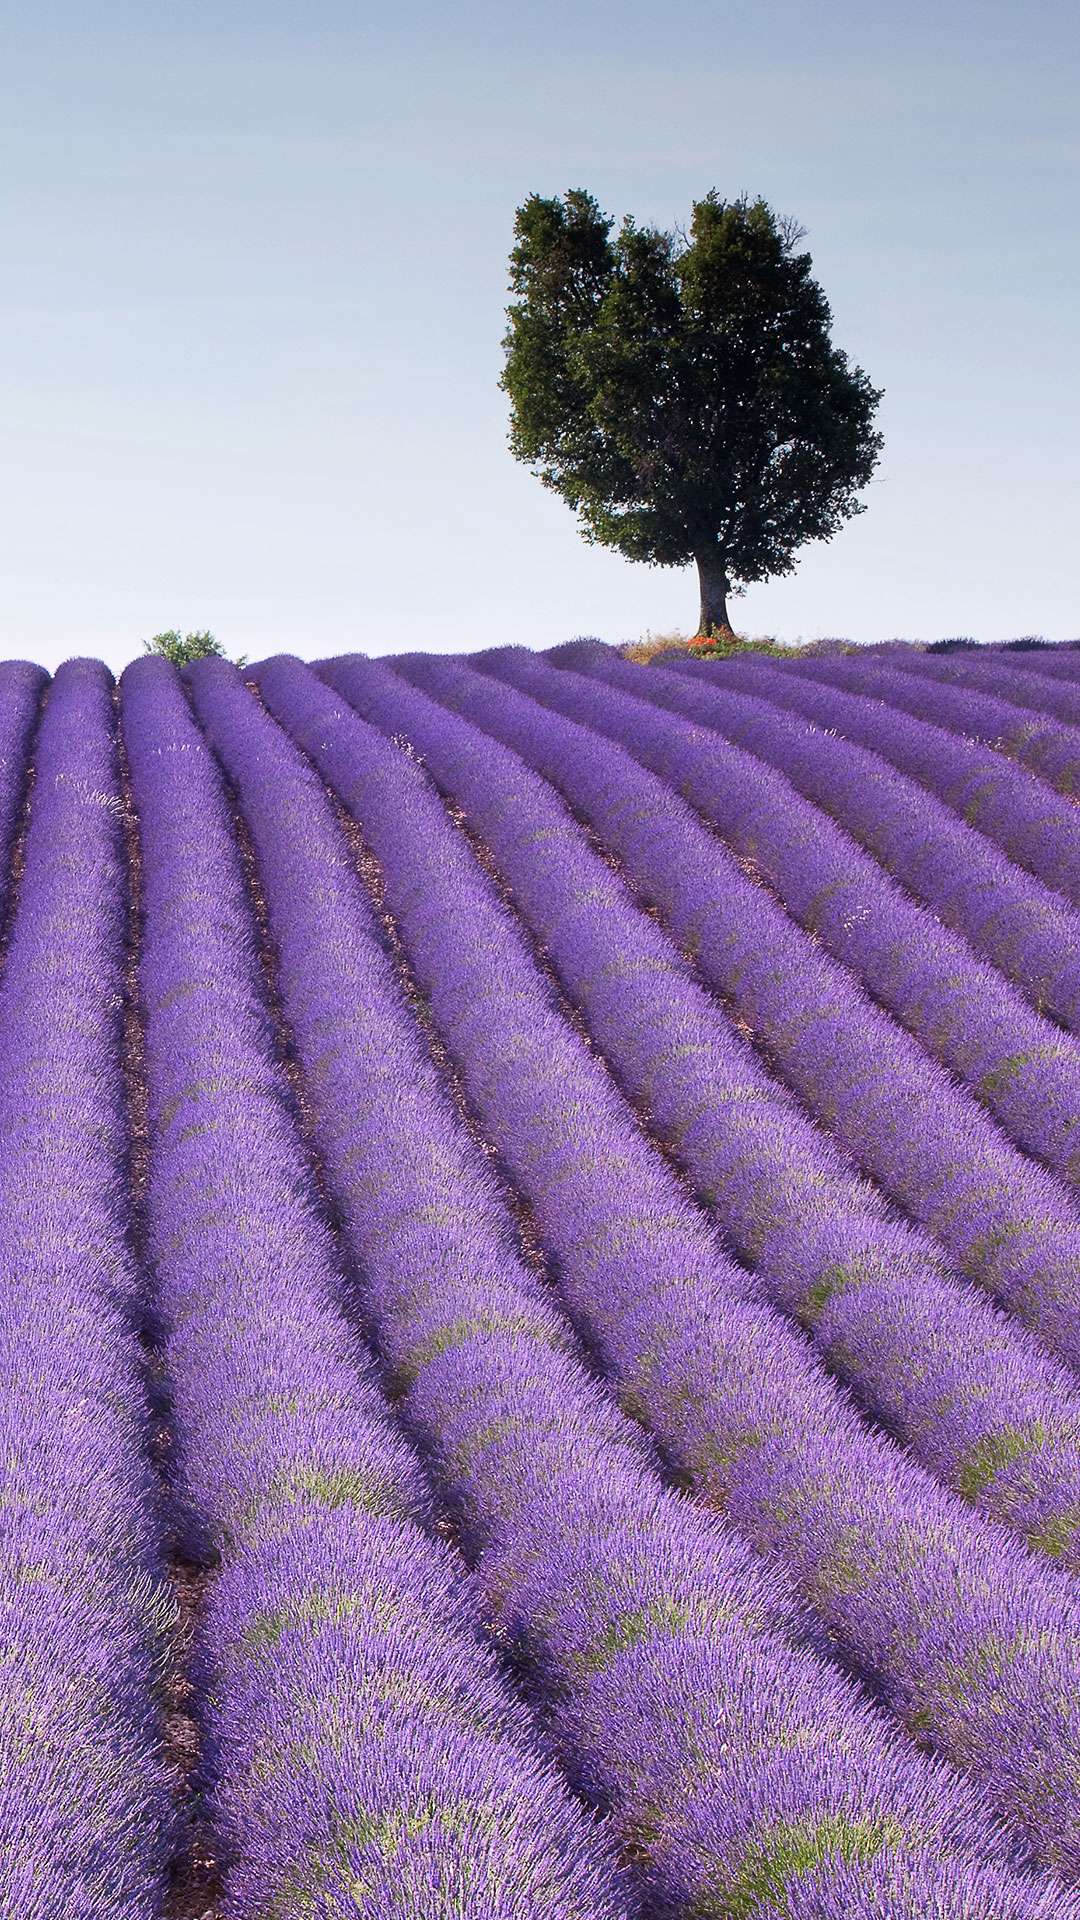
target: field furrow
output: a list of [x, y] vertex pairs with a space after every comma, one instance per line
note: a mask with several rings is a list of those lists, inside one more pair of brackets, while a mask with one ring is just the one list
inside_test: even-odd
[[[940, 1863], [963, 1825], [973, 1850], [1001, 1851], [985, 1825], [966, 1827], [971, 1801], [962, 1784], [900, 1745], [851, 1685], [803, 1647], [782, 1585], [709, 1515], [662, 1489], [632, 1428], [580, 1367], [570, 1326], [513, 1255], [508, 1221], [422, 1041], [320, 782], [256, 708], [241, 720], [239, 682], [205, 667], [193, 676], [198, 711], [233, 773], [255, 845], [279, 953], [281, 990], [316, 1115], [322, 1147], [388, 1366], [402, 1386], [401, 1414], [423, 1434], [503, 1633], [519, 1651], [563, 1764], [581, 1790], [605, 1807], [653, 1902], [666, 1912], [752, 1910], [781, 1887], [806, 1892], [806, 1913], [834, 1912], [838, 1885], [856, 1879], [883, 1914], [901, 1913], [902, 1880], [957, 1888], [969, 1870]], [[364, 785], [389, 817], [429, 790], [411, 758], [374, 737]], [[366, 833], [399, 923], [399, 884], [376, 837]], [[972, 1899], [987, 1901], [990, 1883], [972, 1868]], [[1043, 1902], [1047, 1896], [1016, 1884], [1007, 1900]]]
[[[633, 878], [714, 988], [723, 994], [813, 1112], [892, 1199], [933, 1232], [964, 1274], [976, 1280], [1074, 1367], [1080, 1364], [1080, 1243], [1076, 1210], [1064, 1186], [1017, 1150], [955, 1080], [861, 990], [854, 976], [788, 915], [760, 878], [752, 806], [738, 815], [706, 741], [699, 759], [694, 753], [693, 728], [585, 674], [571, 673], [516, 655], [492, 655], [479, 663], [620, 745], [661, 779], [657, 802], [642, 812], [646, 823], [658, 806], [670, 825], [649, 845], [644, 840]], [[731, 845], [709, 827], [722, 820]], [[695, 810], [677, 804], [676, 786]]]
[[[175, 1833], [161, 1687], [172, 1604], [165, 1576], [163, 1519], [152, 1449], [152, 1414], [147, 1362], [140, 1335], [149, 1302], [130, 1247], [126, 1181], [129, 1144], [122, 1059], [126, 878], [111, 682], [98, 663], [75, 661], [62, 668], [49, 688], [34, 751], [32, 796], [0, 996], [0, 1519], [4, 1551], [0, 1568], [0, 1908], [20, 1920], [66, 1914], [148, 1920], [160, 1914]], [[5, 816], [10, 836], [21, 778], [14, 765]], [[25, 742], [38, 687], [30, 684], [19, 731]]]
[[550, 778], [606, 844], [616, 845], [628, 794], [618, 752], [513, 690], [454, 663], [416, 655], [397, 664], [399, 672], [521, 753], [522, 759], [485, 747], [457, 722], [401, 703], [385, 710], [416, 742], [430, 771], [486, 839], [522, 913], [642, 1119], [686, 1173], [728, 1240], [757, 1275], [767, 1298], [806, 1326], [826, 1362], [886, 1427], [948, 1485], [1072, 1569], [1080, 1571], [1080, 1401], [1073, 1376], [946, 1268], [929, 1240], [889, 1217], [879, 1197], [776, 1079], [764, 1072], [745, 1041], [653, 918], [647, 914], [548, 788], [525, 772], [522, 760]]
[[567, 647], [302, 662], [139, 659], [117, 684], [98, 662], [0, 663], [0, 1905], [6, 1920], [1051, 1920], [1080, 1920], [1080, 824], [1080, 651], [806, 647], [790, 660], [724, 639], [707, 649]]
[[149, 1241], [159, 1282], [176, 1431], [178, 1489], [192, 1545], [209, 1574], [191, 1662], [208, 1830], [228, 1915], [299, 1914], [322, 1908], [404, 1919], [417, 1911], [411, 1887], [426, 1887], [429, 1905], [467, 1898], [469, 1913], [495, 1915], [511, 1893], [517, 1914], [613, 1920], [624, 1911], [602, 1844], [556, 1779], [480, 1628], [478, 1600], [457, 1557], [435, 1533], [428, 1485], [346, 1313], [348, 1288], [303, 1150], [262, 987], [253, 915], [223, 783], [174, 673], [161, 662], [142, 662], [125, 679], [125, 725], [144, 856], [142, 975], [150, 1104]]
[[[1049, 792], [1044, 783], [1002, 754], [893, 707], [875, 697], [873, 672], [862, 682], [859, 692], [846, 692], [811, 673], [814, 661], [796, 664], [747, 656], [724, 663], [723, 683], [761, 696], [866, 749], [921, 785], [1016, 864], [1043, 882], [1051, 898], [1031, 897], [1032, 977], [1041, 979], [1043, 967], [1052, 982], [1060, 965], [1067, 975], [1075, 967], [1076, 919], [1062, 912], [1061, 894], [1073, 909], [1080, 906], [1080, 818], [1072, 802]], [[993, 911], [993, 896], [983, 893], [991, 872], [977, 855], [970, 870], [954, 878], [958, 893], [970, 891], [969, 912]], [[936, 858], [933, 838], [927, 840], [925, 860], [931, 865]]]
[[[1064, 1765], [1059, 1784], [1032, 1797], [1060, 1810], [1074, 1738], [1060, 1716], [1076, 1641], [1074, 1589], [1008, 1538], [953, 1502], [892, 1447], [863, 1428], [791, 1329], [733, 1287], [664, 1162], [644, 1139], [606, 1073], [552, 1004], [547, 984], [464, 839], [409, 761], [316, 689], [299, 667], [271, 663], [256, 673], [263, 696], [297, 731], [343, 797], [383, 866], [389, 904], [438, 1026], [495, 1143], [532, 1202], [560, 1287], [584, 1321], [624, 1399], [659, 1437], [667, 1455], [753, 1542], [787, 1569], [846, 1658], [874, 1684], [901, 1720], [976, 1775], [998, 1813], [1014, 1821], [1046, 1859], [1065, 1863], [1060, 1818], [1038, 1835], [1029, 1796], [1022, 1815], [1001, 1739], [1001, 1714], [1034, 1715], [1044, 1728], [1036, 1744]], [[363, 704], [391, 679], [384, 668], [345, 661], [325, 670]], [[1019, 1633], [1046, 1606], [1044, 1631]]]

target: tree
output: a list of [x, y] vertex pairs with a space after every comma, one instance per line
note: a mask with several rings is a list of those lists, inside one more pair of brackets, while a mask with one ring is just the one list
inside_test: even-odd
[[[224, 648], [208, 630], [189, 632], [183, 635], [176, 629], [163, 631], [142, 643], [144, 652], [165, 657], [173, 666], [181, 667], [193, 661], [207, 657], [226, 657]], [[240, 657], [235, 664], [241, 667], [247, 663], [245, 657]]]
[[874, 472], [883, 441], [872, 425], [881, 394], [830, 340], [831, 313], [794, 223], [779, 218], [763, 199], [722, 202], [714, 192], [694, 204], [689, 234], [640, 227], [628, 217], [613, 239], [613, 222], [584, 190], [572, 190], [560, 200], [533, 195], [517, 210], [502, 385], [511, 402], [510, 449], [577, 512], [585, 539], [657, 566], [697, 564], [701, 591], [700, 631], [730, 629], [727, 596], [734, 586], [793, 571], [797, 549], [811, 539], [829, 539], [847, 519], [865, 510], [856, 495]]

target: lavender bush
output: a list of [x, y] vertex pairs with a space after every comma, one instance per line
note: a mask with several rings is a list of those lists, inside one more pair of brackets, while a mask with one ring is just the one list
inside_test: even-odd
[[[3, 1308], [0, 1324], [0, 1515], [4, 1551], [0, 1566], [0, 1909], [13, 1920], [72, 1914], [88, 1920], [150, 1920], [160, 1913], [174, 1831], [159, 1686], [171, 1609], [163, 1563], [163, 1519], [150, 1460], [151, 1398], [138, 1332], [148, 1304], [128, 1238], [125, 1193], [129, 1143], [122, 1060], [126, 877], [110, 680], [98, 663], [71, 661], [51, 684], [37, 742], [25, 861], [0, 992], [0, 1238]], [[7, 741], [25, 743], [40, 681], [18, 676]], [[17, 746], [4, 774], [21, 784]]]
[[1053, 643], [1033, 656], [1025, 657], [1023, 661], [1012, 663], [1022, 666], [1025, 673], [1031, 670], [1044, 677], [1065, 682], [1076, 681], [1080, 676], [1080, 643], [1074, 642]]
[[913, 672], [960, 687], [967, 687], [1072, 726], [1080, 724], [1080, 688], [1059, 673], [1048, 679], [1028, 671], [1032, 654], [1026, 651], [1021, 654], [982, 652], [970, 659], [942, 660], [915, 655], [911, 663]]
[[15, 843], [29, 775], [31, 745], [37, 725], [48, 677], [42, 669], [23, 661], [0, 662], [0, 916], [1, 920], [11, 882]]
[[924, 1050], [860, 992], [856, 980], [789, 919], [758, 878], [751, 808], [743, 836], [729, 848], [676, 802], [663, 776], [684, 753], [690, 764], [679, 783], [701, 811], [739, 826], [706, 734], [698, 757], [694, 729], [587, 674], [566, 672], [516, 657], [497, 656], [482, 663], [537, 692], [544, 702], [626, 746], [662, 778], [650, 791], [679, 829], [673, 844], [648, 844], [634, 870], [635, 880], [713, 985], [723, 993], [799, 1093], [867, 1172], [943, 1243], [964, 1274], [976, 1279], [1074, 1366], [1080, 1364], [1077, 1219], [1071, 1200], [1057, 1182], [1018, 1152]]
[[[873, 762], [854, 748], [760, 702], [654, 667], [646, 677], [608, 655], [560, 655], [564, 665], [575, 659], [624, 692], [639, 694], [690, 722], [695, 732], [644, 729], [650, 748], [678, 739], [684, 782], [712, 821], [779, 895], [788, 911], [849, 968], [924, 1045], [961, 1078], [1021, 1146], [1073, 1184], [1080, 1182], [1080, 1048], [1032, 1010], [994, 969], [979, 961], [968, 944], [915, 904], [820, 808], [862, 821], [868, 836], [889, 846], [890, 858], [906, 866], [906, 783], [874, 778]], [[1062, 949], [1056, 977], [1047, 954], [1031, 958], [1032, 985], [1051, 989], [1074, 1022], [1080, 1008], [1080, 954]], [[929, 891], [942, 898], [963, 884], [964, 858], [957, 855], [951, 874], [940, 870], [950, 851], [948, 833], [938, 826]], [[1019, 930], [1002, 905], [984, 944], [1007, 951]], [[978, 913], [965, 915], [956, 905], [969, 933], [979, 921]], [[701, 734], [700, 725], [722, 729], [726, 739]]]
[[[748, 690], [801, 715], [880, 756], [933, 794], [1017, 863], [1064, 897], [1074, 907], [1080, 906], [1080, 827], [1071, 801], [1049, 794], [1042, 781], [1004, 756], [873, 698], [876, 673], [870, 672], [862, 683], [865, 692], [849, 693], [812, 677], [812, 662], [776, 663], [746, 656], [725, 662], [723, 678], [737, 690]], [[1064, 933], [1075, 942], [1075, 920], [1060, 918], [1061, 901], [1050, 900], [1040, 916], [1058, 941]]]
[[1077, 772], [1078, 673], [1049, 649], [839, 652], [642, 667], [585, 642], [542, 659], [509, 648], [472, 659], [268, 661], [244, 678], [223, 660], [136, 663], [118, 691], [96, 663], [0, 667], [0, 1906], [19, 1920], [982, 1920], [1080, 1920], [1080, 1150]]
[[[1059, 1753], [1073, 1741], [1059, 1716], [1072, 1638], [1073, 1594], [1007, 1538], [956, 1505], [861, 1426], [831, 1390], [801, 1343], [764, 1309], [741, 1297], [670, 1173], [637, 1131], [606, 1075], [551, 1004], [531, 957], [460, 836], [412, 765], [324, 696], [302, 692], [311, 679], [287, 664], [256, 672], [264, 696], [309, 743], [321, 773], [342, 784], [384, 876], [385, 905], [401, 933], [435, 1020], [494, 1144], [527, 1196], [565, 1298], [627, 1404], [661, 1437], [666, 1454], [764, 1552], [780, 1557], [848, 1659], [871, 1678], [897, 1714], [977, 1773], [1000, 1812], [1016, 1820], [1047, 1860], [1064, 1861], [1058, 1787], [1050, 1792], [1060, 1817], [1041, 1835], [1019, 1804], [1001, 1747], [999, 1709], [1052, 1720]], [[351, 660], [325, 670], [363, 703], [389, 680], [385, 670]], [[991, 1605], [1047, 1612], [1038, 1650], [983, 1610]], [[990, 1661], [991, 1685], [957, 1689], [957, 1677], [972, 1659]]]
[[342, 1309], [347, 1285], [321, 1214], [253, 957], [257, 938], [230, 812], [217, 768], [167, 662], [141, 660], [124, 675], [124, 721], [143, 850], [143, 987], [150, 1114], [149, 1227], [168, 1339], [182, 1498], [195, 1547], [211, 1570], [194, 1663], [206, 1745], [201, 1768], [229, 1914], [255, 1917], [328, 1911], [437, 1918], [460, 1896], [471, 1915], [613, 1919], [625, 1912], [603, 1847], [554, 1775], [480, 1632], [477, 1600], [457, 1559], [432, 1533], [428, 1486]]
[[[364, 1300], [410, 1428], [423, 1438], [504, 1635], [526, 1664], [558, 1756], [579, 1789], [608, 1811], [658, 1912], [779, 1912], [792, 1889], [813, 1873], [826, 1892], [839, 1872], [871, 1892], [900, 1861], [935, 1877], [943, 1848], [999, 1853], [1001, 1844], [958, 1781], [901, 1746], [852, 1688], [803, 1646], [785, 1589], [711, 1516], [662, 1489], [648, 1449], [582, 1367], [575, 1340], [543, 1277], [520, 1263], [492, 1180], [421, 1041], [320, 783], [228, 673], [201, 668], [191, 678], [200, 715], [237, 786], [261, 867], [283, 996], [346, 1237], [365, 1280]], [[371, 736], [364, 785], [385, 817], [428, 791], [409, 757]], [[348, 712], [308, 678], [324, 730]], [[294, 692], [306, 677], [288, 666], [257, 675], [268, 700], [280, 678]], [[1013, 1881], [1015, 1900], [1045, 1910], [1048, 1894]], [[974, 1869], [940, 1867], [956, 1886], [979, 1887]], [[882, 1914], [906, 1911], [886, 1893]]]
[[981, 679], [974, 685], [953, 685], [910, 669], [912, 660], [933, 664], [933, 658], [922, 654], [901, 656], [898, 651], [879, 662], [866, 662], [856, 655], [797, 663], [797, 669], [847, 690], [871, 690], [888, 704], [964, 737], [1001, 751], [1069, 797], [1080, 791], [1080, 729], [1017, 707], [993, 691], [980, 691]]
[[[404, 701], [388, 688], [364, 710], [409, 733], [432, 772], [491, 850], [518, 906], [623, 1086], [687, 1175], [772, 1302], [801, 1319], [825, 1358], [869, 1408], [941, 1478], [1036, 1545], [1080, 1571], [1080, 1401], [1071, 1375], [943, 1266], [928, 1238], [888, 1219], [879, 1197], [767, 1072], [665, 935], [542, 782], [525, 773], [522, 763], [422, 703]], [[413, 655], [395, 662], [399, 672], [508, 744], [556, 784], [597, 834], [613, 845], [635, 789], [635, 770], [619, 751], [511, 689], [454, 662]]]
[[[688, 665], [679, 671], [650, 674], [647, 691], [663, 705], [705, 722], [773, 767], [874, 856], [882, 868], [1020, 988], [1034, 1007], [1075, 1032], [1080, 1026], [1080, 922], [1049, 889], [1026, 877], [978, 833], [871, 752], [794, 714], [783, 713], [743, 681], [733, 682], [715, 667]], [[975, 1044], [979, 1025], [995, 1015], [1009, 1037], [1010, 1059], [1031, 1050], [1040, 1076], [1049, 1069], [1051, 1080], [1035, 1097], [1046, 1107], [1075, 1111], [1078, 1104], [1069, 1076], [1080, 1073], [1080, 1053], [1044, 1022], [1032, 1021], [1027, 1007], [982, 966], [974, 973], [965, 947], [910, 914], [897, 888], [860, 865], [853, 876], [845, 860], [847, 911], [858, 912], [857, 901], [868, 902], [890, 929], [908, 925], [929, 990], [919, 1003], [940, 1008], [941, 980], [971, 980], [979, 1011], [966, 1023], [966, 1042]], [[904, 1003], [897, 1014], [914, 1026]], [[848, 850], [837, 840], [838, 864]]]

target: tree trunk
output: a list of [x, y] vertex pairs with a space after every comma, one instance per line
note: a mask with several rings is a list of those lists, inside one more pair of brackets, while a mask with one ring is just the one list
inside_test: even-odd
[[714, 547], [699, 549], [695, 556], [700, 580], [700, 602], [699, 633], [711, 634], [717, 631], [731, 631], [727, 605], [727, 596], [731, 585], [718, 549]]

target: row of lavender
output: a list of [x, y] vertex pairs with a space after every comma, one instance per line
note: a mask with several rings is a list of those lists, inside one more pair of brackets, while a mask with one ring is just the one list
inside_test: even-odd
[[[190, 1812], [203, 1800], [202, 1848], [216, 1861], [215, 1911], [239, 1915], [331, 1913], [624, 1916], [631, 1910], [605, 1838], [569, 1795], [479, 1625], [477, 1598], [456, 1556], [434, 1535], [429, 1487], [345, 1315], [340, 1267], [319, 1211], [260, 989], [250, 911], [219, 777], [172, 674], [145, 662], [124, 683], [123, 732], [139, 814], [149, 1146], [144, 1223], [132, 1219], [131, 1110], [124, 1094], [132, 994], [122, 768], [115, 703], [102, 668], [75, 663], [56, 676], [37, 738], [25, 865], [0, 999], [6, 1037], [0, 1123], [3, 1152], [3, 1686], [0, 1692], [0, 1887], [4, 1912], [23, 1920], [187, 1913]], [[202, 1568], [208, 1584], [187, 1676], [202, 1737], [198, 1768], [187, 1779], [169, 1727], [171, 1581], [177, 1567]], [[4, 819], [13, 828], [38, 685], [24, 684], [6, 704]]]
[[1080, 709], [1073, 674], [1064, 656], [1056, 667], [1029, 655], [1022, 670], [988, 655], [974, 661], [897, 651], [881, 661], [864, 661], [855, 656], [799, 662], [794, 671], [866, 693], [964, 740], [992, 747], [1062, 794], [1072, 796], [1080, 792]]
[[328, 1910], [405, 1917], [465, 1902], [470, 1913], [615, 1915], [624, 1911], [603, 1849], [551, 1772], [479, 1629], [477, 1607], [460, 1563], [431, 1530], [431, 1501], [417, 1456], [398, 1429], [349, 1310], [348, 1289], [304, 1154], [254, 955], [255, 929], [222, 779], [169, 668], [147, 661], [125, 678], [125, 728], [143, 848], [143, 971], [151, 1134], [150, 1251], [166, 1325], [181, 1468], [179, 1491], [195, 1550], [212, 1565], [195, 1666], [203, 1724], [202, 1778], [230, 1914], [307, 1913], [316, 1899]]
[[[922, 972], [922, 929], [898, 932], [868, 901], [846, 900], [841, 861], [861, 858], [853, 841], [833, 843], [827, 818], [771, 770], [706, 727], [663, 711], [647, 698], [652, 679], [606, 653], [578, 649], [568, 658], [584, 672], [559, 672], [540, 666], [542, 700], [621, 746], [689, 801], [711, 830], [667, 864], [653, 851], [635, 866], [635, 878], [714, 987], [727, 997], [781, 1072], [885, 1193], [933, 1232], [960, 1268], [1030, 1324], [1067, 1362], [1080, 1363], [1080, 1216], [1068, 1187], [1009, 1142], [974, 1097], [989, 1090], [1009, 1101], [1014, 1082], [1020, 1090], [1012, 1107], [1017, 1126], [1024, 1108], [1037, 1128], [1039, 1073], [1076, 1046], [1057, 1030], [1050, 1059], [1008, 1053], [1007, 1020], [1000, 1022], [997, 1052], [966, 1092], [933, 1062], [960, 1030], [942, 1003], [974, 955], [960, 944], [937, 974], [910, 998], [917, 1033], [910, 1036], [867, 994], [862, 972]], [[492, 659], [489, 670], [533, 688], [529, 657]], [[1062, 1139], [1070, 1118], [1059, 1099], [1055, 1116]]]
[[[571, 1328], [545, 1284], [513, 1257], [496, 1197], [401, 1000], [400, 982], [372, 927], [358, 878], [343, 865], [341, 832], [316, 781], [223, 669], [194, 675], [196, 705], [234, 780], [254, 836], [282, 967], [282, 996], [307, 1077], [322, 1151], [390, 1375], [404, 1387], [403, 1416], [423, 1439], [503, 1637], [516, 1652], [547, 1735], [577, 1791], [603, 1808], [636, 1867], [649, 1912], [907, 1912], [911, 1892], [953, 1903], [1030, 1897], [983, 1877], [964, 1853], [999, 1849], [963, 1788], [902, 1749], [850, 1686], [791, 1640], [798, 1627], [784, 1592], [711, 1517], [666, 1493], [632, 1428], [590, 1383]], [[423, 776], [398, 750], [372, 742], [363, 785], [387, 831], [433, 805]], [[384, 906], [397, 901], [398, 874], [383, 858]], [[399, 885], [413, 891], [418, 877], [406, 867]]]
[[[1044, 1550], [1080, 1567], [1079, 1401], [1073, 1375], [950, 1274], [929, 1237], [887, 1218], [879, 1197], [755, 1056], [655, 921], [639, 911], [626, 879], [653, 885], [688, 862], [687, 891], [716, 863], [714, 848], [682, 802], [617, 748], [502, 684], [445, 661], [414, 657], [400, 670], [518, 751], [517, 761], [396, 690], [396, 713], [500, 859], [517, 901], [620, 1080], [773, 1302], [807, 1326], [824, 1358], [884, 1424], [943, 1479]], [[544, 782], [523, 773], [522, 759], [547, 776], [623, 865], [617, 878]], [[559, 677], [532, 661], [511, 661], [523, 685], [559, 693]], [[735, 926], [749, 889], [736, 874], [731, 899]]]
[[[965, 995], [953, 1023], [965, 1055], [948, 1061], [973, 1082], [992, 1069], [996, 1031], [1012, 1031], [1017, 1049], [1053, 1057], [1054, 1030], [1031, 1015], [1023, 997], [1073, 1032], [1080, 1026], [1080, 955], [1076, 950], [1076, 917], [1053, 888], [1022, 872], [987, 838], [865, 746], [834, 737], [829, 702], [811, 723], [778, 711], [769, 694], [783, 673], [755, 673], [755, 661], [743, 660], [735, 676], [679, 662], [680, 678], [661, 670], [647, 680], [649, 696], [717, 730], [781, 772], [794, 787], [871, 852], [885, 873], [847, 847], [843, 835], [823, 826], [832, 861], [844, 890], [839, 902], [853, 918], [864, 910], [889, 923], [895, 939], [917, 947], [919, 970], [907, 977], [901, 1000], [876, 951], [855, 957], [873, 988], [904, 1022], [922, 1032], [951, 1024], [940, 981], [959, 976], [951, 991]], [[1054, 1110], [1076, 1100], [1072, 1081], [1045, 1078], [1032, 1088], [1033, 1099]], [[952, 938], [904, 897], [905, 888], [963, 939]], [[1054, 1144], [1035, 1134], [1021, 1142], [1054, 1162]], [[964, 941], [993, 965], [973, 964]], [[992, 968], [1014, 980], [1021, 992], [1010, 992]], [[1060, 837], [1070, 847], [1073, 837], [1066, 819]], [[1058, 1072], [1064, 1074], [1068, 1062], [1058, 1055]], [[993, 1107], [994, 1087], [985, 1096]]]
[[[0, 989], [0, 1267], [3, 1278], [0, 1481], [0, 1757], [0, 1910], [22, 1918], [159, 1915], [175, 1837], [161, 1697], [171, 1612], [161, 1500], [151, 1455], [154, 1415], [145, 1332], [150, 1303], [131, 1243], [126, 1192], [129, 1148], [122, 1052], [127, 956], [127, 901], [121, 791], [109, 676], [92, 662], [71, 662], [48, 688], [35, 742], [32, 802]], [[9, 670], [3, 678], [3, 821], [9, 850], [39, 686]]]
[[[1072, 1588], [871, 1431], [776, 1308], [812, 1329], [818, 1354], [939, 1479], [1061, 1560], [1074, 1556], [1076, 1400], [1069, 1373], [955, 1277], [928, 1239], [891, 1221], [878, 1196], [752, 1055], [642, 903], [658, 878], [624, 886], [542, 779], [387, 670], [340, 663], [328, 677], [385, 734], [410, 738], [475, 839], [490, 878], [415, 762], [295, 663], [259, 670], [262, 698], [345, 800], [364, 839], [360, 858], [316, 775], [230, 669], [210, 664], [191, 676], [197, 724], [170, 670], [148, 662], [126, 675], [121, 706], [142, 850], [142, 988], [150, 1114], [146, 1277], [127, 1275], [129, 1347], [151, 1309], [172, 1403], [171, 1527], [206, 1582], [193, 1667], [206, 1824], [229, 1914], [542, 1914], [1066, 1915], [1072, 1896], [1022, 1874], [1024, 1857], [1077, 1873], [1077, 1608]], [[152, 1624], [135, 1700], [161, 1841], [98, 1814], [95, 1848], [63, 1837], [65, 1778], [52, 1790], [11, 1911], [50, 1914], [48, 1873], [74, 1913], [156, 1912], [170, 1832]], [[582, 729], [477, 675], [406, 662], [404, 671], [533, 758], [604, 840], [635, 839], [669, 799], [699, 835], [688, 810], [615, 746], [590, 789]], [[111, 703], [98, 675], [97, 767], [76, 766], [75, 791], [103, 807], [111, 852], [78, 862], [103, 896], [115, 984], [104, 993], [92, 950], [72, 960], [98, 1001], [115, 1122], [107, 1214], [124, 1237], [124, 1120], [116, 1008], [122, 999], [124, 883]], [[146, 1394], [136, 1365], [127, 1469], [149, 1490], [142, 1565], [161, 1570]], [[923, 1760], [829, 1663], [835, 1649], [940, 1762]], [[525, 1260], [484, 1148], [501, 1160], [545, 1259]], [[98, 1760], [128, 1728], [96, 1699]], [[16, 795], [37, 686], [10, 756]], [[35, 800], [16, 933], [30, 909]], [[895, 1321], [911, 1309], [917, 1350], [906, 1355]], [[701, 1495], [700, 1506], [666, 1490], [672, 1471]], [[708, 1216], [652, 1142], [658, 1132]], [[107, 1328], [109, 1299], [99, 1283], [88, 1306]], [[12, 1611], [34, 1637], [36, 1594]], [[547, 955], [539, 969], [517, 914]]]
[[[1072, 1591], [961, 1509], [859, 1425], [794, 1336], [752, 1301], [600, 1069], [546, 998], [543, 979], [434, 796], [421, 787], [410, 809], [398, 791], [387, 808], [378, 799], [398, 764], [344, 711], [319, 698], [300, 669], [273, 665], [257, 673], [264, 696], [308, 744], [322, 772], [342, 789], [384, 867], [386, 895], [442, 1031], [490, 1136], [528, 1197], [570, 1305], [624, 1399], [661, 1439], [666, 1456], [762, 1550], [781, 1559], [849, 1661], [881, 1691], [899, 1717], [986, 1784], [1002, 1817], [1021, 1820], [1043, 1857], [1064, 1862], [1078, 1824], [1071, 1800], [1078, 1731], [1061, 1712], [1079, 1651]], [[479, 735], [455, 750], [451, 720], [397, 688], [385, 668], [345, 661], [323, 671], [389, 734], [407, 735], [491, 825], [497, 809], [568, 862], [568, 823], [544, 821], [536, 792], [498, 797], [497, 751]], [[612, 907], [589, 875], [580, 894], [602, 922]], [[1061, 1374], [1058, 1426], [1075, 1416], [1076, 1401]], [[595, 952], [578, 964], [594, 983], [601, 969]], [[1037, 1787], [1030, 1774], [1033, 1754], [1044, 1771]], [[1039, 1379], [1038, 1350], [1023, 1346]], [[611, 951], [627, 955], [626, 939], [616, 936]]]

